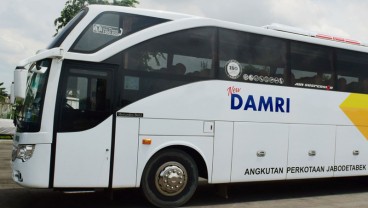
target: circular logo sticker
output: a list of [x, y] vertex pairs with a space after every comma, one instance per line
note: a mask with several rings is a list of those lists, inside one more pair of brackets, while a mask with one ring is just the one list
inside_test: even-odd
[[270, 77], [269, 81], [270, 83], [274, 83], [274, 80], [276, 80], [272, 77]]
[[259, 76], [259, 81], [261, 82], [265, 81], [264, 80], [263, 76]]
[[266, 75], [264, 78], [264, 82], [268, 83], [269, 81], [269, 79]]
[[238, 64], [240, 63], [234, 60], [231, 60], [227, 62], [225, 66], [225, 71], [228, 77], [232, 79], [236, 79], [240, 77], [242, 73], [242, 69], [240, 64]]
[[284, 83], [284, 79], [282, 78], [280, 78], [280, 84], [283, 84]]
[[249, 78], [250, 77], [246, 74], [245, 75], [244, 73], [243, 78], [246, 82]]

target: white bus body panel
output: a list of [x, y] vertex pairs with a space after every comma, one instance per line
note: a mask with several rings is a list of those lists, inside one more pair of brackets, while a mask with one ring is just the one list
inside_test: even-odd
[[110, 162], [112, 130], [112, 115], [110, 117], [95, 127], [85, 131], [65, 133], [57, 133], [55, 165], [54, 187], [108, 187]]
[[230, 122], [216, 121], [215, 124], [214, 150], [213, 157], [212, 183], [229, 183], [231, 180], [232, 154], [233, 154], [233, 137], [234, 123]]
[[270, 123], [259, 123], [237, 122], [234, 125], [234, 137], [231, 182], [255, 181], [270, 180], [280, 180], [286, 178], [286, 174], [288, 143], [288, 125], [284, 124]]
[[[140, 141], [145, 136], [159, 138], [160, 144], [153, 142], [152, 146], [142, 145], [139, 140], [138, 172], [137, 179], [139, 181], [145, 164], [151, 155], [165, 146], [188, 143], [187, 136], [195, 136], [202, 127], [200, 124], [196, 125], [188, 121], [195, 119], [201, 122], [208, 121], [231, 123], [215, 130], [213, 145], [214, 150], [213, 160], [206, 161], [207, 166], [213, 165], [213, 171], [209, 173], [209, 181], [216, 183], [234, 182], [322, 177], [334, 177], [334, 171], [328, 171], [329, 166], [335, 166], [335, 153], [338, 162], [340, 153], [343, 149], [339, 145], [341, 137], [342, 132], [336, 130], [340, 125], [351, 126], [351, 130], [356, 128], [340, 107], [350, 94], [319, 90], [286, 87], [214, 80], [192, 83], [165, 91], [143, 99], [125, 107], [119, 112], [142, 113], [144, 118], [141, 122], [140, 129]], [[267, 110], [244, 110], [244, 104], [249, 95], [253, 96], [257, 106], [260, 96], [276, 98], [290, 99], [290, 112], [279, 112]], [[237, 93], [243, 98], [243, 106], [237, 110], [231, 109], [231, 98], [227, 89], [233, 86], [241, 90]], [[282, 172], [273, 170], [273, 174], [269, 174], [265, 171], [251, 175], [245, 175], [246, 171], [254, 168], [283, 168]], [[304, 171], [311, 166], [315, 168], [324, 167], [324, 171]], [[263, 159], [257, 157], [257, 151], [265, 151], [266, 155]], [[353, 139], [358, 141], [365, 138], [357, 133]], [[212, 146], [208, 145], [203, 149], [195, 147], [202, 151], [206, 151]], [[317, 156], [309, 156], [309, 151], [315, 151]], [[354, 160], [344, 162], [348, 165], [355, 164]], [[170, 135], [179, 138], [177, 141], [171, 140]], [[223, 173], [218, 173], [223, 164]], [[364, 165], [363, 160], [355, 163]], [[169, 118], [183, 119], [173, 121]], [[234, 123], [234, 132], [230, 129]], [[232, 159], [228, 159], [231, 151]], [[363, 174], [362, 170], [358, 173], [355, 174]]]
[[113, 180], [113, 188], [136, 187], [136, 178], [138, 158], [138, 147], [139, 139], [138, 141], [139, 127], [139, 118], [131, 118], [117, 117], [116, 120], [115, 150], [114, 157]]
[[164, 119], [141, 119], [140, 128], [140, 135], [163, 135], [186, 136], [213, 136], [214, 129], [209, 133], [205, 128], [205, 124], [210, 121], [190, 120], [186, 120]]
[[[348, 97], [349, 93], [341, 93], [328, 91], [277, 86], [236, 82], [214, 80], [197, 82], [178, 87], [161, 92], [145, 98], [123, 108], [120, 112], [144, 113], [144, 118], [168, 119], [172, 118], [192, 120], [227, 121], [281, 123], [343, 125], [353, 125], [349, 119], [340, 108], [339, 105]], [[264, 96], [290, 98], [290, 112], [286, 113], [263, 111], [243, 110], [247, 95], [253, 95], [258, 107], [259, 96]], [[237, 110], [231, 110], [231, 98], [228, 94], [227, 89], [233, 86], [241, 88], [240, 94], [243, 98], [243, 106]], [[321, 102], [320, 100], [326, 100], [326, 103]]]
[[[328, 172], [328, 166], [334, 165], [335, 147], [336, 127], [327, 125], [314, 125], [294, 124], [290, 124], [289, 143], [289, 147], [287, 177], [289, 179], [309, 178], [332, 177], [334, 172]], [[314, 167], [312, 171], [309, 167]], [[300, 172], [300, 168], [304, 169]], [[296, 169], [299, 168], [299, 171]]]
[[[368, 164], [368, 143], [367, 139], [362, 136], [357, 127], [353, 126], [338, 126], [337, 128], [336, 147], [335, 166], [343, 168], [347, 165], [353, 165], [358, 166], [358, 168], [362, 168], [364, 170], [352, 170], [351, 166], [349, 168], [349, 170], [339, 171], [334, 171], [334, 176], [345, 176], [364, 175], [368, 175], [368, 171], [365, 166]], [[354, 155], [354, 151], [358, 151], [358, 155]]]
[[[207, 165], [207, 169], [208, 173], [212, 172], [213, 143], [213, 137], [205, 136], [155, 136], [146, 135], [138, 137], [141, 142], [143, 139], [148, 137], [152, 139], [152, 145], [145, 145], [140, 142], [139, 145], [138, 159], [137, 180], [136, 184], [138, 188], [140, 185], [142, 174], [145, 167], [148, 161], [154, 154], [163, 149], [167, 147], [174, 146], [182, 146], [190, 148], [198, 152], [202, 157]], [[211, 183], [210, 179], [208, 183]]]
[[59, 84], [61, 70], [62, 64], [63, 62], [57, 59], [53, 59], [49, 74], [46, 93], [45, 97], [44, 106], [42, 114], [42, 117], [41, 132], [48, 132], [49, 135], [48, 135], [47, 139], [48, 143], [52, 143], [52, 133], [54, 129], [55, 103], [55, 102], [57, 98], [57, 92]]
[[[20, 185], [25, 187], [40, 188], [48, 188], [49, 186], [50, 164], [51, 144], [36, 144], [32, 157], [28, 161], [23, 162], [19, 158], [12, 162], [12, 168], [13, 172], [12, 177], [14, 181]], [[20, 182], [16, 176], [14, 175], [19, 171], [23, 180]]]
[[[140, 126], [139, 146], [138, 155], [138, 161], [137, 178], [136, 187], [140, 186], [140, 181], [144, 168], [151, 157], [160, 150], [172, 146], [182, 146], [190, 148], [198, 152], [204, 160], [207, 166], [208, 173], [212, 173], [213, 143], [213, 136], [214, 128], [210, 133], [204, 128], [205, 124], [209, 121], [189, 120], [156, 119], [141, 119]], [[142, 144], [142, 140], [148, 138], [152, 140], [152, 145], [146, 145]], [[186, 132], [183, 136], [183, 132]]]

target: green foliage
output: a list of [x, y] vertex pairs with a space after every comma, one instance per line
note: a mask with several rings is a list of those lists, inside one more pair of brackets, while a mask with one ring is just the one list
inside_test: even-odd
[[133, 7], [137, 4], [139, 4], [140, 3], [136, 0], [115, 0], [111, 3], [107, 0], [68, 0], [65, 4], [65, 6], [60, 15], [61, 16], [56, 19], [55, 18], [54, 24], [56, 28], [56, 32], [54, 36], [58, 34], [59, 30], [63, 28], [78, 12], [84, 8], [86, 3], [91, 4], [115, 5], [120, 6]]
[[12, 135], [0, 135], [0, 140], [9, 140], [13, 139]]
[[5, 87], [1, 87], [4, 83], [3, 82], [1, 83], [0, 84], [0, 102], [5, 102], [6, 97], [8, 97], [8, 95], [6, 91], [5, 92]]

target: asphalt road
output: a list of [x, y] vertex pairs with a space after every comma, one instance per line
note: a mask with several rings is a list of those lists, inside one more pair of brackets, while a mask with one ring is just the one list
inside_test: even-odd
[[[368, 177], [360, 177], [356, 178], [348, 178], [313, 180], [304, 180], [284, 182], [278, 182], [234, 184], [229, 186], [229, 198], [227, 199], [215, 195], [216, 187], [212, 185], [200, 185], [195, 195], [185, 207], [216, 207], [221, 208], [225, 207], [267, 208], [293, 208], [297, 207], [304, 208], [317, 208], [368, 207]], [[65, 208], [97, 208], [138, 207], [151, 207], [144, 199], [139, 189], [118, 190], [114, 192], [114, 200], [110, 200], [110, 196], [107, 192], [99, 191], [92, 193], [67, 194], [59, 191], [30, 189], [21, 188], [13, 183], [10, 179], [10, 168], [9, 164], [11, 148], [11, 143], [0, 142], [0, 208], [16, 208], [33, 207], [42, 208], [46, 207]]]
[[11, 177], [11, 170], [10, 166], [11, 156], [12, 146], [12, 142], [8, 140], [0, 140], [0, 190], [3, 189], [7, 189], [19, 187], [12, 182]]

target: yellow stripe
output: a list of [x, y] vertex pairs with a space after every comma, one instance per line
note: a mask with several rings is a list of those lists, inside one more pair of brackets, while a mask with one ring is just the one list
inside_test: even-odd
[[340, 106], [342, 110], [347, 116], [355, 126], [357, 126], [358, 130], [362, 133], [364, 137], [368, 140], [368, 127], [364, 127], [364, 126], [368, 126], [368, 95], [358, 94], [350, 94], [344, 101]]
[[345, 108], [343, 107], [352, 108], [364, 108], [368, 109], [368, 95], [358, 94], [350, 94], [347, 98], [340, 106], [340, 108]]

